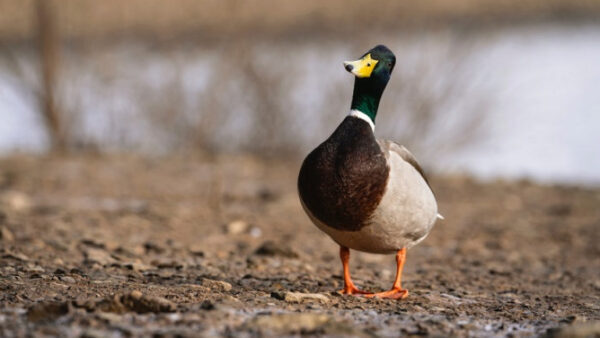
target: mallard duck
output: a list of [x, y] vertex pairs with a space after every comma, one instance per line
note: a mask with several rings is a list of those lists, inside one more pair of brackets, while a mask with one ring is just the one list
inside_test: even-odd
[[[355, 76], [354, 87], [350, 111], [332, 135], [311, 152], [304, 160], [299, 173], [298, 187], [301, 204], [311, 220], [317, 227], [331, 237], [340, 247], [340, 256], [343, 267], [344, 287], [340, 293], [370, 297], [401, 299], [408, 296], [408, 291], [401, 286], [402, 269], [405, 262], [407, 249], [422, 241], [429, 233], [437, 219], [442, 217], [438, 213], [436, 200], [422, 169], [412, 154], [404, 147], [392, 141], [375, 139], [374, 132], [379, 103], [395, 65], [395, 56], [386, 46], [378, 45], [367, 52], [358, 61], [344, 62], [344, 68]], [[397, 271], [393, 287], [388, 291], [373, 293], [360, 290], [352, 283], [349, 268], [350, 249], [377, 254], [396, 253]]]

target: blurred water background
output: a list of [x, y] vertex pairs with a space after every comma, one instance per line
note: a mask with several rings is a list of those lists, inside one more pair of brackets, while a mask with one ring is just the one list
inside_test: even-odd
[[190, 151], [208, 152], [247, 152], [264, 156], [300, 158], [325, 138], [348, 112], [354, 79], [342, 68], [342, 61], [355, 58], [379, 42], [388, 45], [399, 59], [376, 120], [378, 136], [396, 140], [410, 148], [428, 170], [438, 173], [466, 172], [481, 178], [527, 178], [549, 183], [560, 182], [600, 186], [600, 23], [597, 19], [600, 6], [594, 2], [525, 2], [515, 11], [483, 0], [484, 6], [461, 0], [450, 7], [436, 3], [413, 8], [403, 2], [375, 1], [371, 5], [376, 9], [363, 14], [357, 2], [332, 2], [325, 6], [312, 1], [275, 6], [265, 1], [253, 1], [254, 7], [240, 1], [204, 2], [204, 7], [184, 0], [169, 3], [132, 1], [123, 9], [107, 6], [103, 15], [93, 2], [0, 1], [0, 30], [0, 153], [84, 152], [89, 153], [132, 152], [155, 156]]

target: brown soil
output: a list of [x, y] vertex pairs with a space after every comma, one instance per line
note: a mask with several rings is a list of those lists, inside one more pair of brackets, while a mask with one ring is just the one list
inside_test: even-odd
[[[299, 163], [262, 160], [241, 156], [207, 158], [192, 156], [146, 159], [113, 156], [50, 158], [16, 157], [0, 160], [0, 336], [48, 335], [53, 336], [184, 336], [293, 335], [304, 334], [342, 336], [450, 335], [454, 336], [596, 334], [600, 331], [600, 190], [555, 186], [543, 186], [524, 181], [482, 183], [463, 177], [435, 177], [432, 181], [446, 220], [439, 222], [426, 240], [408, 252], [403, 285], [411, 291], [409, 299], [401, 301], [369, 299], [336, 294], [342, 283], [336, 245], [309, 222], [297, 200], [295, 181]], [[351, 264], [356, 283], [363, 288], [380, 291], [390, 286], [394, 272], [394, 257], [352, 252]]]

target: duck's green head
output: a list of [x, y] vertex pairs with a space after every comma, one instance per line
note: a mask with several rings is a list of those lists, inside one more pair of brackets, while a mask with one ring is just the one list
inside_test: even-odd
[[344, 62], [344, 66], [347, 71], [355, 75], [355, 83], [351, 109], [360, 111], [369, 116], [374, 123], [380, 99], [389, 80], [396, 61], [395, 55], [385, 45], [378, 45], [365, 53], [360, 59], [353, 61], [348, 61]]

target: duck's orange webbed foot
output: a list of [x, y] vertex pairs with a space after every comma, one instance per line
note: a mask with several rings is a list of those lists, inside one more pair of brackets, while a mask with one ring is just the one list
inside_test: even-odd
[[398, 300], [407, 298], [409, 294], [408, 290], [399, 288], [394, 288], [392, 289], [387, 291], [364, 295], [364, 297], [369, 298], [394, 299]]
[[342, 263], [343, 267], [344, 281], [344, 288], [338, 292], [345, 295], [368, 295], [372, 294], [372, 293], [358, 289], [351, 280], [349, 268], [349, 259], [350, 253], [348, 248], [344, 247], [340, 247], [340, 256]]
[[357, 288], [353, 285], [345, 285], [343, 289], [337, 292], [345, 295], [373, 295], [373, 293], [361, 290]]
[[402, 272], [404, 264], [406, 257], [406, 249], [404, 248], [397, 252], [396, 258], [397, 262], [397, 271], [395, 280], [393, 285], [391, 289], [387, 291], [376, 293], [369, 295], [365, 295], [365, 297], [370, 298], [395, 299], [399, 300], [407, 298], [409, 294], [408, 290], [401, 288], [401, 280]]
[[397, 274], [392, 289], [383, 292], [373, 293], [361, 290], [355, 287], [351, 279], [349, 269], [349, 249], [345, 247], [340, 247], [340, 257], [343, 265], [344, 281], [344, 288], [338, 292], [342, 294], [365, 296], [364, 297], [368, 298], [396, 299], [398, 300], [407, 298], [409, 294], [408, 290], [401, 288], [401, 280], [402, 272], [406, 256], [406, 249], [404, 248], [398, 251], [396, 256], [397, 264]]

